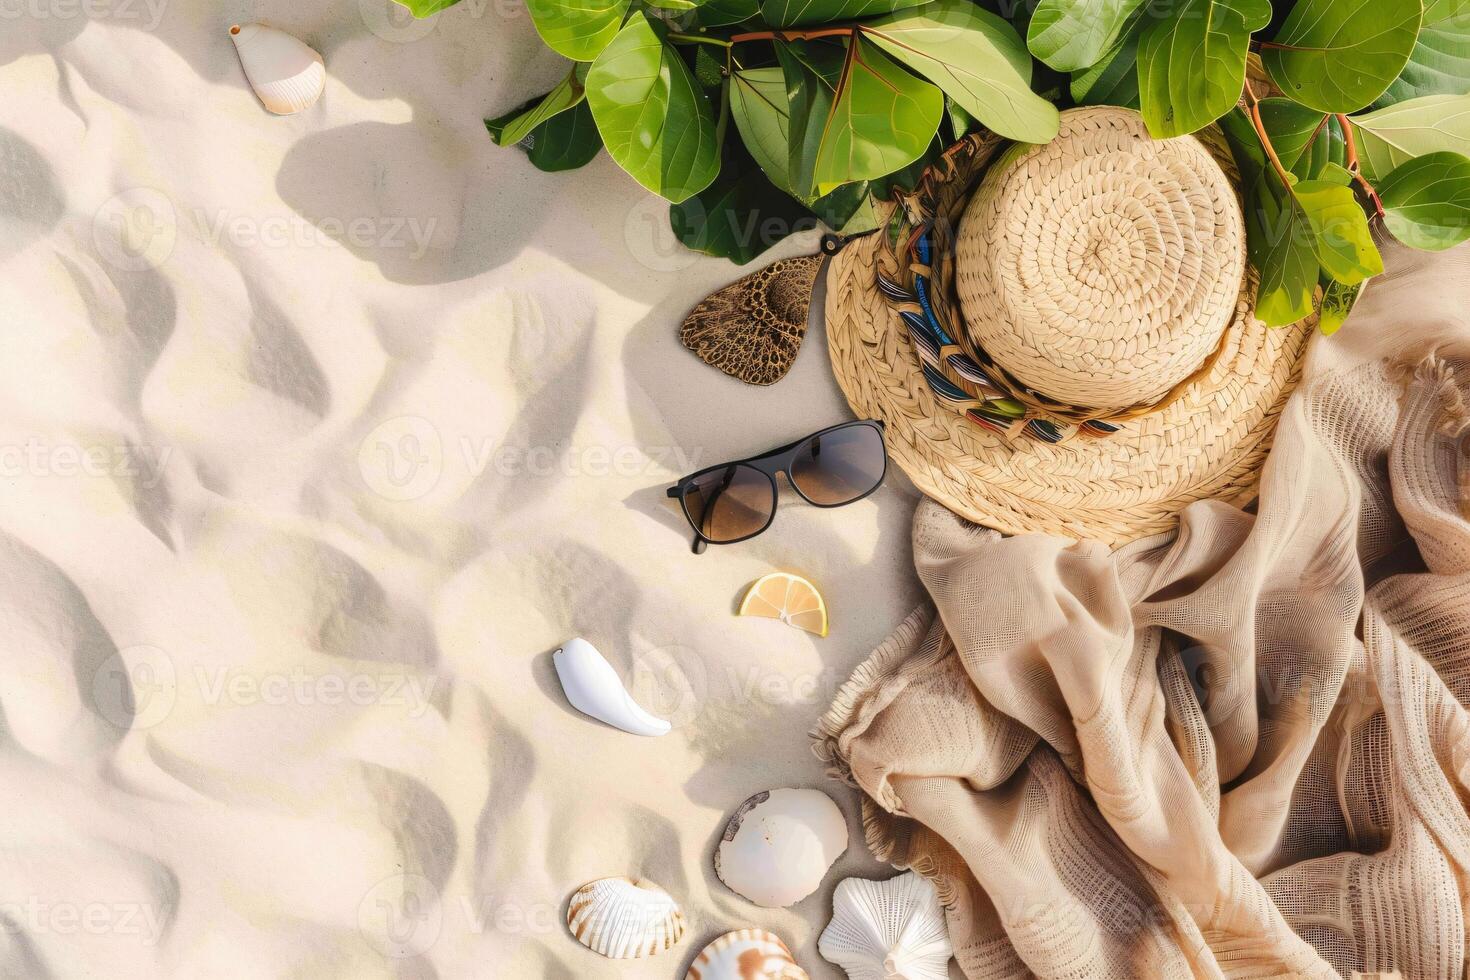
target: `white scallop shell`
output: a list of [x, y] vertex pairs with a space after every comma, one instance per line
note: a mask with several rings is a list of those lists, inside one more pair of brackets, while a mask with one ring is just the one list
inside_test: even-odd
[[933, 883], [911, 871], [883, 882], [850, 877], [838, 884], [833, 897], [833, 918], [819, 939], [818, 948], [824, 958], [844, 968], [850, 980], [948, 980], [948, 962], [953, 952], [941, 903]]
[[779, 937], [762, 929], [742, 929], [725, 934], [707, 945], [691, 964], [684, 980], [809, 980], [809, 976], [795, 961], [789, 949]]
[[559, 680], [570, 703], [581, 712], [629, 733], [647, 736], [660, 736], [672, 730], [669, 722], [651, 715], [634, 701], [623, 686], [615, 670], [589, 642], [574, 637], [553, 654], [553, 661]]
[[287, 114], [298, 112], [314, 104], [323, 92], [326, 75], [321, 55], [294, 36], [263, 24], [249, 23], [230, 27], [230, 32], [248, 80], [265, 107], [272, 113]]
[[672, 897], [656, 884], [643, 880], [634, 880], [623, 877], [609, 877], [590, 882], [575, 892], [570, 899], [567, 918], [568, 928], [576, 939], [595, 952], [613, 959], [628, 959], [654, 955], [670, 948], [680, 940], [685, 929], [683, 913]]
[[728, 887], [761, 907], [777, 908], [792, 905], [814, 892], [835, 860], [847, 849], [848, 837], [846, 821], [837, 805], [825, 793], [810, 789], [774, 789], [749, 798], [731, 817], [715, 855], [715, 871]]

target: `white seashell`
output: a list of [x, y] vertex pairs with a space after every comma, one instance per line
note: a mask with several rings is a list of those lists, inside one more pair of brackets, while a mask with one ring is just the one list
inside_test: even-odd
[[609, 877], [589, 882], [571, 896], [566, 924], [574, 937], [593, 951], [610, 958], [625, 959], [650, 956], [670, 948], [680, 940], [684, 931], [684, 916], [678, 905], [666, 891], [651, 882], [620, 877]]
[[258, 23], [231, 26], [230, 32], [248, 80], [263, 105], [272, 113], [287, 114], [298, 112], [314, 104], [323, 92], [326, 75], [321, 55], [297, 38], [280, 30]]
[[838, 884], [833, 899], [833, 918], [819, 939], [818, 948], [823, 958], [844, 968], [850, 980], [948, 980], [948, 962], [953, 952], [941, 903], [933, 883], [911, 871], [883, 882], [850, 877]]
[[789, 949], [779, 937], [762, 929], [742, 929], [725, 934], [707, 945], [690, 965], [685, 980], [809, 980], [809, 976], [795, 961]]
[[669, 722], [651, 715], [635, 702], [625, 689], [614, 669], [589, 642], [574, 637], [552, 655], [558, 677], [569, 702], [581, 712], [627, 732], [647, 736], [660, 736], [672, 730]]
[[848, 843], [847, 824], [840, 810], [827, 794], [811, 789], [776, 789], [752, 796], [731, 817], [715, 855], [715, 871], [728, 887], [759, 906], [773, 908], [790, 906], [815, 891], [832, 864], [845, 850]]

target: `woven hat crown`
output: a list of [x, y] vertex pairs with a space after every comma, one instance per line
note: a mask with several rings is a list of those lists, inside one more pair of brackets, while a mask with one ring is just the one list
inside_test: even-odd
[[1203, 144], [1192, 137], [1153, 141], [1137, 113], [1101, 108], [1065, 112], [1059, 137], [1047, 145], [1015, 145], [995, 162], [972, 197], [960, 221], [955, 248], [955, 288], [970, 341], [1021, 382], [1053, 400], [1083, 407], [1104, 409], [1157, 401], [1208, 360], [1235, 314], [1246, 263], [1244, 227], [1238, 199], [1226, 174]]

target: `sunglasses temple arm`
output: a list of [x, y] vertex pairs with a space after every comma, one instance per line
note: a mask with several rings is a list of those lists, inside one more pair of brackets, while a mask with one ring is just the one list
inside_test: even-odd
[[[717, 502], [733, 480], [736, 468], [732, 465], [727, 470], [723, 479], [718, 487], [711, 493], [709, 501], [701, 513], [707, 515], [713, 514]], [[694, 554], [702, 554], [707, 548], [707, 539], [701, 531], [696, 526], [696, 536], [691, 549]]]

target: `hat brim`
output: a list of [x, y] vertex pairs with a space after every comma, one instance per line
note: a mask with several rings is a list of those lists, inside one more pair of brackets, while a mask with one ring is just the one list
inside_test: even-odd
[[[1242, 505], [1252, 500], [1278, 418], [1300, 377], [1302, 361], [1314, 321], [1283, 328], [1267, 328], [1253, 314], [1257, 276], [1249, 269], [1235, 316], [1222, 341], [1225, 347], [1213, 370], [1157, 412], [1123, 423], [1119, 431], [1105, 438], [1075, 437], [1056, 445], [1023, 436], [1009, 439], [979, 426], [937, 400], [925, 382], [920, 361], [901, 322], [876, 287], [881, 232], [851, 241], [828, 264], [825, 310], [826, 333], [834, 373], [851, 407], [860, 416], [885, 420], [889, 453], [921, 491], [965, 518], [1006, 533], [1041, 532], [1117, 545], [1173, 528], [1179, 511], [1193, 501], [1211, 498]], [[880, 229], [892, 209], [880, 209]]]

